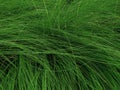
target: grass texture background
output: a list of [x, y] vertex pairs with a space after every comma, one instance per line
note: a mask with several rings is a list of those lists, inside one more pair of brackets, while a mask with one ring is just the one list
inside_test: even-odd
[[0, 0], [0, 90], [120, 90], [120, 0]]

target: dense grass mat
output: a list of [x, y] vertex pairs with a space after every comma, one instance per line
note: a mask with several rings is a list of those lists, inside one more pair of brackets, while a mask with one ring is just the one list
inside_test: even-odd
[[120, 0], [0, 0], [0, 90], [120, 90]]

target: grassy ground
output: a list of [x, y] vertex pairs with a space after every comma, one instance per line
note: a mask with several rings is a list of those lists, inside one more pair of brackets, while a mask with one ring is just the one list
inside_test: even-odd
[[120, 88], [120, 9], [120, 0], [0, 0], [0, 90], [119, 90]]

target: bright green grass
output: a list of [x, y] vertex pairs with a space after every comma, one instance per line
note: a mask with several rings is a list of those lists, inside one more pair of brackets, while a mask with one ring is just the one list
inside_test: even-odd
[[120, 0], [0, 0], [0, 90], [120, 90]]

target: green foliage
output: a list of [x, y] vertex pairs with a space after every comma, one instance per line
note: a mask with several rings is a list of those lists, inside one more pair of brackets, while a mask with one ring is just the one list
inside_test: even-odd
[[0, 90], [119, 90], [120, 88], [120, 26], [120, 0], [0, 0]]

